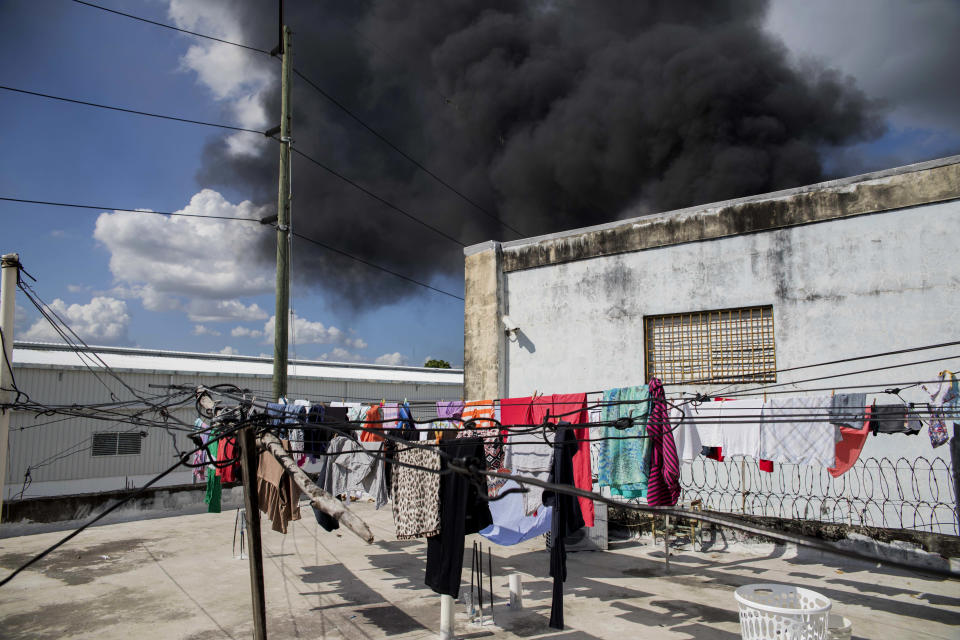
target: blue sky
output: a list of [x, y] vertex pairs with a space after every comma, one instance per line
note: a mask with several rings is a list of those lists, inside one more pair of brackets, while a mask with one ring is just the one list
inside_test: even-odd
[[[0, 96], [2, 148], [0, 155], [0, 196], [170, 211], [182, 210], [201, 189], [195, 177], [205, 142], [223, 135], [218, 129], [146, 118], [4, 92]], [[128, 108], [216, 122], [237, 123], [235, 115], [181, 60], [196, 39], [64, 1], [28, 2], [16, 0], [2, 3], [0, 50], [6, 59], [20, 62], [4, 66], [0, 84]], [[272, 352], [272, 343], [262, 333], [275, 305], [271, 292], [244, 292], [242, 287], [227, 299], [239, 301], [245, 309], [219, 320], [197, 321], [181, 309], [151, 310], [127, 290], [139, 284], [118, 278], [109, 264], [116, 251], [93, 238], [99, 212], [0, 202], [5, 231], [2, 251], [17, 251], [29, 272], [37, 278], [36, 290], [49, 302], [59, 298], [72, 324], [86, 330], [87, 341], [195, 351], [233, 350], [249, 356]], [[462, 364], [463, 302], [434, 293], [358, 315], [294, 282], [293, 306], [303, 324], [294, 328], [291, 354], [307, 358], [357, 359], [418, 365], [431, 356]], [[112, 2], [107, 6], [170, 23], [165, 2]], [[31, 329], [37, 314], [20, 315], [17, 339], [44, 339], [45, 331]], [[125, 315], [124, 330], [106, 333], [89, 325]], [[462, 295], [462, 280], [435, 281], [434, 285]], [[249, 195], [220, 190], [225, 203], [236, 205]], [[121, 301], [91, 308], [95, 298]], [[239, 327], [254, 335], [230, 335]], [[270, 233], [269, 229], [252, 224], [257, 233]], [[219, 297], [196, 296], [211, 303]], [[137, 214], [112, 214], [132, 219]], [[272, 273], [264, 275], [272, 286]]]
[[[253, 355], [272, 352], [268, 324], [273, 313], [272, 272], [250, 265], [235, 250], [270, 230], [255, 224], [172, 221], [159, 217], [0, 202], [3, 230], [0, 252], [18, 251], [27, 270], [37, 278], [36, 288], [90, 343]], [[68, 97], [189, 118], [263, 128], [265, 114], [242, 110], [242, 97], [257, 90], [256, 78], [279, 65], [252, 58], [247, 69], [242, 50], [231, 64], [249, 70], [252, 85], [217, 84], [215, 57], [224, 47], [62, 0], [0, 2], [0, 55], [8, 62], [0, 73], [0, 84]], [[241, 190], [203, 191], [196, 178], [205, 142], [223, 137], [220, 130], [111, 112], [0, 91], [0, 195], [21, 198], [250, 217], [259, 215]], [[774, 1], [769, 26], [799, 58], [815, 55], [853, 77], [866, 91], [890, 104], [887, 134], [875, 141], [823, 152], [827, 171], [836, 177], [960, 152], [960, 130], [949, 112], [911, 98], [924, 91], [894, 84], [877, 55], [884, 45], [874, 38], [854, 39], [844, 29], [818, 27], [823, 2], [810, 2], [809, 10]], [[354, 312], [334, 298], [294, 283], [293, 302], [297, 316], [290, 353], [303, 357], [418, 365], [431, 356], [462, 364], [463, 305], [461, 301], [431, 293], [370, 311]], [[103, 0], [104, 5], [155, 20], [190, 27], [189, 17], [171, 10], [171, 2]], [[49, 339], [49, 332], [19, 298], [17, 339]], [[900, 20], [892, 13], [872, 17], [874, 29], [928, 29], [927, 24]], [[433, 285], [462, 295], [462, 277], [433, 280]], [[264, 141], [237, 136], [240, 144], [270, 144]], [[956, 17], [935, 21], [949, 31]], [[860, 16], [855, 1], [843, 10]], [[232, 33], [227, 23], [217, 35]]]

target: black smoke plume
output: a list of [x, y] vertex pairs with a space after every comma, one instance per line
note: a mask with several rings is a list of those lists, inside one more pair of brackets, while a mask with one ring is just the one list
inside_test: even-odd
[[[762, 0], [577, 2], [572, 0], [488, 1], [391, 0], [383, 2], [287, 0], [286, 19], [294, 31], [294, 66], [483, 208], [529, 236], [658, 211], [807, 184], [822, 180], [821, 151], [871, 138], [881, 133], [880, 109], [847, 79], [827, 69], [791, 67], [784, 47], [761, 28], [767, 5]], [[293, 88], [295, 146], [466, 244], [518, 237], [414, 167], [344, 115], [300, 79]], [[462, 248], [401, 216], [298, 157], [293, 165], [295, 230], [412, 277], [426, 280], [462, 274]], [[294, 269], [301, 281], [337, 294], [356, 308], [382, 305], [417, 290], [397, 279], [298, 241]], [[236, 158], [219, 139], [207, 147], [201, 183], [244, 190], [261, 203], [275, 203], [278, 150], [272, 146], [258, 157]], [[243, 8], [248, 42], [271, 49], [277, 36], [276, 3], [250, 0]], [[279, 116], [279, 86], [265, 93], [265, 112]], [[273, 260], [272, 236], [263, 243], [263, 261]]]

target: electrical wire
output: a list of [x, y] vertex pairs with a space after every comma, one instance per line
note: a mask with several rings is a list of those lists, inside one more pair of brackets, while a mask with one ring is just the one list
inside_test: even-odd
[[400, 214], [456, 244], [461, 247], [466, 247], [466, 244], [432, 225], [409, 213], [400, 207], [374, 193], [361, 185], [297, 148], [293, 148], [292, 151], [327, 172], [345, 182], [375, 200], [383, 204], [392, 210]]
[[378, 139], [422, 171], [485, 215], [516, 234], [519, 237], [524, 237], [522, 233], [493, 213], [489, 211], [464, 194], [404, 151], [385, 136], [367, 123], [342, 103], [297, 69], [293, 67], [293, 73], [304, 81], [326, 99]]
[[[763, 374], [775, 374], [845, 363], [888, 356], [960, 345], [960, 340], [942, 343], [901, 349], [833, 360], [791, 367], [781, 368]], [[702, 379], [670, 383], [671, 386], [711, 383], [713, 378], [702, 378]], [[714, 390], [712, 394], [719, 394], [725, 389], [743, 382], [733, 382], [718, 390]], [[744, 374], [752, 377], [758, 374]]]
[[[209, 445], [209, 442], [182, 455], [178, 461], [148, 481], [135, 491], [117, 501], [99, 514], [41, 552], [35, 555], [14, 570], [0, 581], [1, 588], [22, 572], [54, 551], [112, 512], [140, 495], [151, 486], [171, 473], [185, 463], [186, 457]], [[217, 441], [232, 434], [242, 426], [241, 425], [231, 430], [226, 430], [209, 440]]]
[[238, 47], [263, 54], [267, 55], [271, 55], [270, 51], [244, 44], [188, 30], [171, 25], [112, 9], [82, 0], [71, 0], [75, 3], [135, 20], [174, 31], [209, 40]]
[[0, 196], [0, 201], [20, 203], [95, 210], [102, 212], [110, 211], [139, 214], [158, 215], [173, 217], [200, 218], [234, 221], [260, 223], [258, 219], [202, 214], [197, 214], [125, 208], [108, 206], [102, 206], [46, 201]]
[[458, 300], [465, 301], [464, 297], [449, 292], [404, 275], [385, 267], [376, 264], [359, 257], [336, 248], [308, 236], [298, 233], [293, 233], [294, 236], [301, 239], [348, 258], [366, 265], [367, 266], [387, 273], [406, 281]]
[[[513, 480], [523, 485], [531, 485], [562, 494], [590, 499], [614, 506], [705, 522], [766, 537], [779, 541], [816, 549], [830, 553], [905, 569], [912, 572], [960, 580], [960, 574], [949, 570], [925, 566], [863, 553], [809, 537], [785, 533], [771, 528], [748, 524], [735, 518], [717, 516], [711, 513], [667, 506], [653, 506], [622, 502], [591, 491], [580, 490], [575, 487], [542, 481], [536, 478], [495, 471], [488, 471], [481, 460], [455, 459], [444, 451], [438, 451], [439, 455], [447, 460], [447, 469], [443, 471], [429, 469], [392, 460], [392, 464], [411, 467], [438, 474], [454, 472], [466, 475], [476, 482], [487, 477]], [[180, 456], [176, 463], [153, 478], [137, 490], [111, 506], [89, 521], [15, 569], [0, 582], [0, 587], [4, 586], [19, 574], [127, 502], [142, 494], [145, 490], [182, 465], [193, 466], [186, 462], [188, 456], [209, 446], [209, 441]], [[227, 437], [246, 425], [246, 420], [214, 435], [210, 440], [215, 441]], [[384, 439], [403, 445], [415, 447], [420, 443], [410, 442], [383, 432]]]
[[3, 85], [0, 85], [0, 89], [12, 92], [70, 103], [125, 113], [191, 124], [262, 135], [265, 132], [252, 129], [230, 125], [197, 120], [137, 110], [70, 98]]
[[[205, 218], [230, 221], [261, 223], [255, 219], [199, 214], [131, 209], [59, 202], [24, 199], [5, 196], [0, 196], [0, 201], [54, 206], [104, 211], [111, 210], [124, 213], [159, 215], [175, 217]], [[455, 299], [464, 301], [463, 297], [401, 274], [393, 270], [332, 246], [300, 233], [292, 233], [296, 237], [371, 268], [387, 273], [411, 283]]]
[[[470, 198], [403, 150], [379, 131], [375, 129], [342, 103], [299, 70], [293, 67], [292, 72], [332, 104], [342, 111], [362, 127], [405, 159], [480, 212], [494, 220], [520, 237], [524, 234]], [[131, 14], [111, 9], [82, 0], [72, 0], [76, 3], [170, 30], [213, 41], [238, 47], [270, 56], [272, 52], [263, 49], [184, 29]], [[237, 130], [251, 131], [243, 128]], [[195, 122], [195, 124], [209, 124]]]

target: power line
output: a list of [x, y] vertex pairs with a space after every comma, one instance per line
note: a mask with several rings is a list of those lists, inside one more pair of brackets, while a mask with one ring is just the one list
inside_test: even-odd
[[[404, 158], [480, 212], [516, 234], [521, 238], [524, 234], [473, 200], [407, 153], [385, 136], [366, 122], [341, 102], [322, 88], [295, 67], [292, 72], [304, 81], [321, 95], [374, 136]], [[98, 9], [135, 20], [175, 31], [272, 56], [272, 52], [262, 49], [188, 30], [126, 13], [110, 9], [82, 0], [72, 0], [76, 3]]]
[[435, 287], [412, 278], [405, 276], [385, 267], [380, 266], [316, 240], [308, 236], [294, 232], [292, 235], [303, 240], [313, 243], [330, 251], [349, 258], [371, 267], [385, 272], [404, 280], [461, 301], [466, 301], [463, 297], [457, 295]]
[[267, 55], [271, 55], [270, 51], [200, 33], [184, 29], [171, 25], [148, 19], [131, 14], [108, 8], [82, 0], [73, 0], [73, 2], [103, 11], [111, 13], [135, 20], [186, 34], [242, 48]]
[[160, 215], [174, 217], [205, 218], [223, 220], [260, 223], [260, 221], [256, 219], [204, 214], [196, 214], [176, 212], [159, 211], [125, 208], [106, 206], [99, 206], [80, 204], [17, 198], [4, 196], [0, 196], [0, 201], [6, 201], [10, 202], [53, 206], [94, 210], [105, 212], [109, 210], [125, 213], [130, 213]]
[[[261, 223], [255, 219], [213, 215], [141, 210], [58, 202], [34, 200], [0, 196], [0, 201], [45, 205], [103, 211], [112, 210], [125, 213], [135, 213], [159, 215], [174, 217], [206, 218], [219, 220]], [[342, 256], [358, 262], [371, 268], [379, 270], [409, 282], [464, 302], [462, 297], [407, 276], [401, 274], [391, 269], [384, 267], [300, 233], [294, 232], [292, 235]]]
[[[899, 355], [913, 352], [960, 345], [960, 340], [943, 343], [914, 347], [840, 359], [797, 366], [777, 369], [768, 373], [781, 373], [850, 362], [894, 355]], [[694, 380], [672, 384], [689, 384], [708, 383], [712, 379], [706, 378], [707, 379]], [[740, 383], [731, 383], [724, 387], [713, 392], [714, 395], [718, 395], [725, 389]], [[740, 382], [742, 383], [751, 382], [748, 380]]]
[[[263, 135], [264, 132], [238, 127], [134, 110], [96, 103], [67, 98], [0, 85], [0, 89], [40, 97], [104, 109], [174, 121], [252, 133]], [[402, 208], [371, 191], [332, 168], [294, 147], [293, 151], [334, 176], [398, 213], [434, 232], [461, 247], [466, 247], [465, 243], [406, 211]], [[23, 202], [30, 202], [40, 204], [53, 204], [63, 206], [77, 206], [50, 202], [19, 200]], [[131, 211], [133, 210], [117, 208], [118, 211]], [[170, 212], [163, 215], [175, 215]], [[85, 208], [100, 208], [98, 207], [81, 207]], [[196, 214], [192, 217], [201, 217]], [[2, 198], [12, 200], [12, 198]]]
[[70, 103], [137, 115], [192, 124], [264, 135], [263, 131], [223, 124], [196, 120], [113, 106], [43, 93], [8, 86], [0, 85], [0, 89], [12, 92], [55, 100]]
[[436, 227], [414, 216], [398, 206], [377, 195], [361, 185], [305, 153], [294, 147], [292, 151], [319, 167], [393, 210], [413, 221], [433, 231], [439, 235], [461, 247], [465, 247], [466, 244], [444, 232]]
[[516, 233], [520, 237], [524, 237], [522, 233], [485, 208], [478, 204], [421, 163], [405, 152], [385, 136], [368, 124], [347, 107], [303, 74], [298, 69], [294, 68], [293, 73], [303, 80], [320, 94], [377, 138], [415, 166], [464, 200], [485, 215], [495, 220], [504, 227]]

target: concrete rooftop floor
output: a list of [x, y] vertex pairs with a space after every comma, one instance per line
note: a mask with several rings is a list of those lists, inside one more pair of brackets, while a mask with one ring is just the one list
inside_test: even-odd
[[[458, 638], [562, 638], [566, 640], [602, 638], [738, 639], [740, 635], [733, 589], [755, 582], [788, 582], [815, 590], [832, 599], [834, 611], [853, 620], [855, 638], [960, 638], [960, 583], [933, 579], [838, 558], [807, 554], [774, 545], [727, 546], [718, 544], [704, 552], [676, 548], [671, 555], [671, 574], [664, 575], [663, 546], [641, 541], [612, 542], [610, 551], [570, 553], [564, 602], [567, 630], [548, 629], [552, 580], [548, 576], [549, 557], [540, 539], [512, 547], [493, 546], [496, 626], [470, 624], [463, 605], [457, 604]], [[218, 514], [187, 515], [115, 524], [89, 529], [0, 590], [0, 638], [178, 638], [196, 640], [251, 637], [252, 628], [247, 561], [232, 557], [235, 511]], [[384, 638], [409, 639], [434, 637], [439, 618], [439, 598], [424, 585], [425, 542], [396, 540], [390, 507], [377, 511], [368, 502], [351, 505], [367, 521], [379, 540], [369, 547], [345, 530], [329, 534], [318, 527], [308, 506], [286, 537], [265, 527], [263, 541], [269, 636], [275, 638]], [[0, 565], [5, 573], [64, 535], [60, 532], [0, 539]], [[522, 611], [509, 611], [507, 574], [523, 573], [525, 605]], [[470, 536], [463, 577], [469, 581]]]

